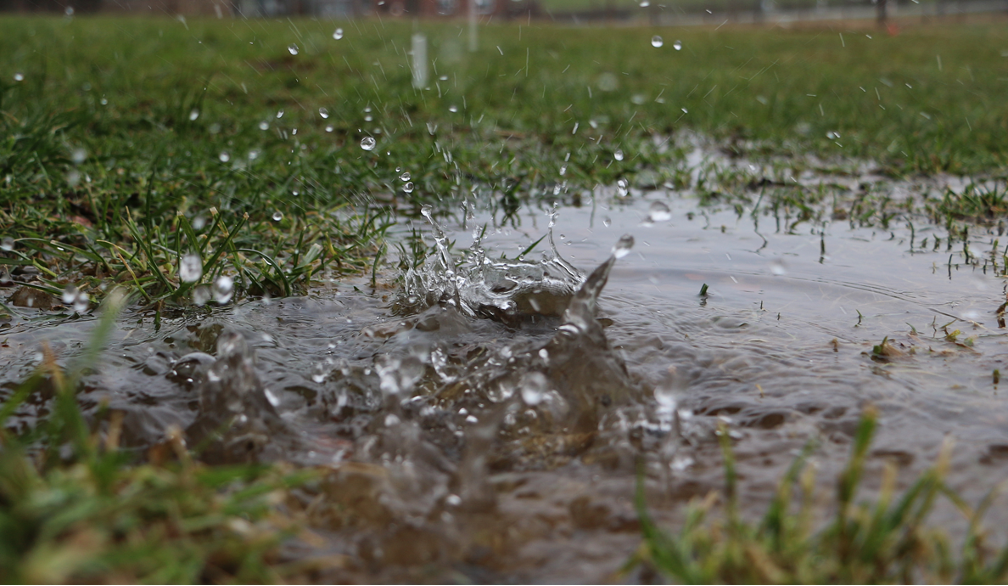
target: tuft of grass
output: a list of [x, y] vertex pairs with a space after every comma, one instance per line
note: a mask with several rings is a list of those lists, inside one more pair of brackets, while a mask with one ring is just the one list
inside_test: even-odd
[[[648, 514], [641, 481], [636, 499], [644, 543], [627, 568], [646, 563], [668, 579], [690, 584], [715, 583], [1001, 583], [1008, 579], [1008, 548], [998, 550], [989, 544], [980, 521], [997, 492], [992, 490], [975, 509], [968, 506], [943, 482], [951, 454], [951, 442], [943, 446], [936, 464], [900, 494], [895, 491], [896, 471], [892, 465], [885, 467], [881, 491], [875, 502], [858, 502], [855, 497], [863, 476], [865, 460], [878, 421], [875, 408], [866, 408], [855, 434], [850, 459], [837, 480], [832, 519], [817, 531], [813, 525], [814, 468], [806, 466], [815, 444], [808, 444], [780, 481], [777, 493], [759, 523], [745, 522], [737, 513], [734, 463], [728, 431], [723, 425], [719, 432], [724, 458], [725, 480], [723, 516], [714, 520], [709, 515], [716, 501], [715, 495], [690, 506], [682, 527], [674, 535], [657, 526]], [[969, 519], [969, 528], [960, 551], [955, 551], [945, 531], [925, 525], [937, 498], [946, 498]], [[801, 493], [797, 511], [792, 511], [795, 488]]]

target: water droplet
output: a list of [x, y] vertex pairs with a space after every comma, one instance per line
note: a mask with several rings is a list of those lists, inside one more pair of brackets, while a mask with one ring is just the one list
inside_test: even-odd
[[68, 305], [73, 303], [77, 296], [79, 292], [78, 288], [72, 284], [67, 284], [61, 296], [63, 303]]
[[219, 304], [225, 304], [231, 300], [234, 291], [233, 287], [234, 283], [233, 278], [229, 276], [223, 275], [218, 277], [214, 283], [212, 291], [214, 300]]
[[400, 176], [399, 179], [404, 182], [408, 182], [411, 180], [411, 176], [410, 172], [406, 171], [407, 172], [403, 172]]
[[193, 121], [197, 120], [200, 114], [199, 110], [197, 109], [192, 109], [189, 114], [189, 121]]
[[521, 387], [521, 395], [524, 402], [530, 406], [534, 406], [540, 403], [543, 399], [548, 387], [548, 382], [546, 378], [542, 373], [533, 371], [525, 374], [522, 378], [520, 383]]
[[652, 47], [659, 48], [663, 45], [663, 40], [661, 36], [657, 35], [654, 35], [651, 40]]
[[329, 133], [333, 132], [334, 128], [332, 125], [328, 125], [325, 127], [325, 131], [328, 133]]
[[9, 251], [7, 252], [14, 250], [15, 242], [13, 238], [8, 236], [3, 238], [0, 242], [0, 250]]
[[780, 276], [787, 274], [786, 266], [783, 261], [778, 259], [774, 259], [771, 263], [771, 270], [772, 274]]
[[274, 407], [278, 407], [280, 404], [280, 400], [272, 391], [268, 389], [264, 389], [264, 394], [269, 403]]
[[372, 151], [376, 146], [376, 140], [372, 137], [368, 136], [361, 139], [360, 145], [363, 150], [368, 151]]
[[614, 157], [616, 161], [622, 161], [624, 158], [624, 154], [622, 150], [621, 149], [617, 149], [614, 153]]
[[364, 117], [365, 122], [371, 122], [373, 119], [373, 117], [369, 114]]
[[458, 107], [454, 105], [452, 105], [449, 107], [449, 111], [452, 113], [457, 113], [458, 111]]
[[247, 155], [247, 157], [249, 161], [253, 161], [257, 159], [260, 155], [260, 151], [256, 149], [252, 149], [254, 150], [249, 151]]
[[299, 49], [296, 44], [292, 44], [288, 46], [288, 50], [291, 55], [298, 55], [299, 51]]
[[344, 32], [342, 28], [336, 28], [331, 37], [335, 40], [340, 40], [344, 37]]
[[414, 184], [411, 182], [407, 182], [403, 187], [403, 191], [408, 194], [413, 192], [414, 190]]
[[835, 131], [830, 131], [826, 133], [826, 137], [831, 140], [835, 140], [840, 138], [840, 133]]
[[329, 117], [329, 113], [327, 109], [323, 107], [320, 107], [318, 111], [320, 116], [324, 119], [326, 119]]
[[276, 114], [276, 118], [279, 119], [283, 117], [284, 115], [284, 111], [283, 109], [279, 109]]
[[622, 178], [617, 181], [617, 194], [621, 197], [626, 197], [629, 193], [629, 189], [628, 182], [625, 178]]
[[626, 256], [634, 245], [634, 240], [633, 235], [625, 234], [617, 241], [612, 250], [612, 254], [618, 259]]
[[219, 159], [220, 161], [225, 163], [229, 161], [230, 159], [230, 155], [227, 151], [222, 151], [219, 155]]
[[669, 221], [673, 217], [669, 208], [665, 203], [658, 201], [654, 201], [649, 208], [648, 221], [653, 223]]
[[192, 294], [192, 300], [195, 305], [202, 306], [206, 304], [211, 299], [211, 290], [209, 286], [205, 285], [194, 287]]
[[608, 216], [603, 219], [603, 224], [606, 228], [607, 227], [611, 226], [612, 222], [611, 218], [609, 218]]
[[265, 121], [260, 121], [259, 126], [260, 130], [266, 131], [269, 127], [269, 123]]
[[205, 227], [206, 223], [206, 217], [201, 214], [196, 216], [192, 221], [192, 226], [194, 230], [199, 231]]
[[272, 216], [273, 221], [278, 222], [282, 220], [284, 216], [284, 214], [280, 211], [275, 211]]
[[180, 260], [179, 276], [182, 281], [189, 283], [198, 281], [202, 276], [202, 261], [199, 255], [195, 253], [185, 254]]
[[78, 313], [82, 313], [88, 310], [90, 306], [90, 302], [89, 295], [84, 292], [79, 292], [76, 296], [73, 301], [73, 306], [74, 310]]
[[86, 151], [82, 148], [77, 148], [72, 151], [71, 158], [72, 162], [76, 165], [82, 164], [86, 159], [87, 155]]
[[73, 16], [74, 14], [74, 8], [70, 6], [67, 6], [64, 11], [66, 16]]
[[13, 77], [13, 78], [16, 82], [20, 82], [24, 80], [24, 75], [20, 72], [16, 72]]
[[682, 48], [682, 44], [680, 40], [676, 40], [673, 44], [673, 48], [677, 51], [680, 51]]
[[437, 123], [429, 122], [427, 122], [426, 125], [428, 131], [430, 135], [434, 135], [438, 127]]
[[641, 8], [646, 8], [650, 6], [650, 2], [647, 0], [642, 0], [639, 5], [640, 5]]

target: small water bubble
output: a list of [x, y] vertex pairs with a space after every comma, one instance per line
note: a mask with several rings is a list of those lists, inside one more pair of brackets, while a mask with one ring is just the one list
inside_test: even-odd
[[320, 107], [318, 111], [320, 116], [324, 119], [328, 119], [329, 117], [329, 113], [327, 109], [323, 107]]
[[607, 227], [611, 226], [612, 222], [612, 221], [610, 217], [606, 216], [603, 220], [603, 224], [606, 228]]
[[332, 125], [328, 125], [325, 127], [325, 131], [328, 133], [329, 133], [333, 132], [334, 128]]
[[73, 306], [74, 310], [78, 313], [82, 313], [88, 310], [90, 306], [90, 299], [88, 294], [84, 292], [79, 292], [76, 296], [73, 301]]
[[342, 28], [336, 28], [331, 37], [335, 40], [340, 40], [344, 37], [344, 33]]
[[277, 111], [276, 116], [275, 114], [276, 119], [281, 119], [284, 115], [285, 111], [282, 109], [281, 109]]
[[190, 111], [189, 116], [189, 121], [193, 121], [197, 120], [200, 114], [199, 110], [194, 108]]
[[218, 156], [220, 161], [224, 163], [228, 162], [230, 159], [230, 155], [227, 151], [222, 151]]
[[266, 121], [260, 121], [259, 126], [260, 130], [264, 131], [268, 130], [270, 124]]
[[211, 288], [205, 284], [194, 288], [192, 294], [192, 300], [195, 305], [202, 306], [206, 304], [211, 298]]
[[664, 202], [656, 201], [650, 205], [649, 209], [648, 220], [653, 223], [669, 221], [673, 217], [669, 208]]
[[202, 276], [202, 261], [199, 255], [195, 253], [185, 254], [180, 260], [179, 276], [182, 281], [189, 283], [198, 281]]
[[449, 108], [449, 112], [453, 113], [457, 113], [458, 111], [458, 107], [454, 105], [451, 105]]
[[8, 237], [3, 237], [2, 241], [0, 241], [0, 250], [6, 251], [8, 252], [13, 251], [15, 245], [15, 241], [12, 237], [6, 236]]
[[292, 43], [288, 46], [288, 50], [291, 55], [298, 55], [299, 51], [299, 49], [297, 45]]
[[654, 35], [651, 40], [651, 45], [656, 48], [659, 48], [663, 46], [663, 41], [662, 37], [658, 35]]
[[275, 211], [272, 215], [272, 217], [273, 221], [278, 222], [282, 220], [284, 216], [284, 214], [280, 211]]
[[624, 154], [622, 150], [621, 149], [617, 149], [614, 153], [614, 157], [616, 161], [622, 161], [624, 158]]
[[617, 241], [612, 250], [612, 254], [618, 259], [626, 256], [634, 245], [634, 240], [633, 235], [625, 234]]
[[99, 101], [102, 106], [103, 104], [103, 106], [108, 104], [108, 102], [107, 98], [103, 96]]
[[69, 305], [73, 303], [79, 293], [79, 289], [75, 285], [71, 284], [67, 284], [62, 293], [61, 298], [64, 304]]
[[399, 176], [400, 180], [404, 182], [408, 182], [411, 180], [411, 176], [410, 172], [406, 171]]
[[548, 388], [548, 382], [545, 376], [539, 372], [535, 371], [525, 374], [522, 378], [521, 383], [521, 395], [524, 402], [531, 407], [541, 403]]
[[225, 304], [232, 299], [234, 290], [233, 286], [234, 282], [233, 278], [229, 276], [223, 275], [216, 279], [213, 285], [213, 290], [212, 290], [214, 301], [219, 304]]
[[368, 136], [361, 139], [360, 144], [361, 148], [366, 151], [372, 151], [376, 146], [376, 140], [372, 137]]
[[413, 192], [414, 190], [414, 184], [411, 182], [407, 182], [403, 187], [403, 191], [408, 194]]
[[673, 44], [673, 48], [677, 51], [680, 51], [682, 48], [682, 44], [680, 40], [676, 40]]
[[627, 179], [622, 178], [617, 181], [617, 194], [621, 197], [626, 197], [629, 193], [629, 187]]

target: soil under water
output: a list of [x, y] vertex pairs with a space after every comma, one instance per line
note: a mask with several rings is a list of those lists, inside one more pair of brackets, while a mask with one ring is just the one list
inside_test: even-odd
[[[559, 208], [531, 204], [508, 216], [494, 205], [493, 193], [469, 206], [466, 217], [414, 218], [398, 237], [415, 227], [426, 232], [428, 257], [417, 260], [406, 279], [389, 267], [374, 290], [366, 278], [321, 286], [305, 297], [246, 301], [166, 317], [128, 309], [118, 321], [101, 362], [83, 378], [80, 400], [92, 415], [102, 404], [125, 413], [123, 440], [141, 454], [177, 425], [208, 462], [283, 461], [332, 467], [328, 480], [298, 492], [322, 541], [290, 544], [286, 555], [339, 561], [319, 579], [362, 581], [590, 582], [649, 579], [642, 573], [617, 574], [641, 541], [632, 500], [642, 462], [649, 506], [660, 522], [674, 528], [688, 502], [722, 486], [722, 460], [714, 430], [727, 423], [738, 462], [743, 514], [758, 516], [799, 449], [814, 437], [820, 441], [814, 456], [824, 500], [849, 451], [851, 437], [865, 405], [875, 404], [881, 413], [865, 486], [870, 493], [885, 462], [898, 463], [902, 485], [931, 465], [947, 436], [957, 440], [948, 483], [971, 503], [1007, 476], [1008, 409], [993, 373], [1006, 368], [1008, 341], [996, 315], [1006, 296], [1001, 270], [980, 262], [998, 236], [995, 228], [975, 227], [969, 236], [974, 259], [947, 248], [943, 226], [858, 227], [848, 220], [809, 222], [785, 209], [700, 208], [688, 192], [596, 189]], [[13, 307], [0, 356], [0, 397], [4, 398], [37, 367], [45, 341], [64, 365], [90, 341], [94, 317]], [[50, 399], [43, 388], [19, 409], [8, 425], [24, 431], [46, 416]], [[965, 523], [949, 506], [931, 519], [954, 529]], [[545, 238], [522, 261], [510, 260], [549, 231], [550, 220], [555, 251]], [[935, 184], [909, 182], [890, 188], [918, 194]], [[990, 525], [1004, 527], [1005, 510], [994, 506]], [[485, 226], [484, 236], [463, 256], [462, 251]]]

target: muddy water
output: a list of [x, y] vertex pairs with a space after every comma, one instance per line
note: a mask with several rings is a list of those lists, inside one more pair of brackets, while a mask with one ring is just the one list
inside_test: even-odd
[[[1008, 458], [1008, 409], [991, 373], [1006, 370], [1007, 341], [995, 311], [1005, 301], [1004, 280], [983, 263], [967, 263], [960, 251], [920, 243], [947, 234], [938, 227], [851, 228], [850, 223], [800, 224], [759, 209], [703, 210], [692, 200], [668, 191], [634, 192], [624, 198], [600, 190], [559, 211], [552, 231], [559, 261], [545, 239], [527, 257], [527, 264], [496, 272], [482, 293], [465, 289], [479, 268], [506, 254], [511, 259], [548, 231], [551, 209], [529, 206], [510, 218], [476, 206], [474, 217], [437, 219], [457, 254], [471, 244], [473, 226], [489, 226], [469, 264], [436, 250], [438, 231], [418, 216], [411, 223], [425, 230], [430, 253], [421, 285], [437, 293], [398, 290], [391, 267], [377, 290], [365, 279], [322, 286], [307, 297], [251, 302], [160, 317], [129, 310], [119, 321], [101, 365], [84, 377], [81, 400], [92, 414], [101, 405], [126, 412], [124, 438], [140, 455], [177, 425], [208, 462], [284, 460], [333, 468], [328, 480], [298, 493], [322, 540], [290, 544], [289, 556], [337, 560], [319, 579], [360, 581], [429, 580], [568, 582], [646, 579], [645, 574], [615, 574], [640, 543], [631, 501], [638, 461], [645, 464], [649, 502], [660, 519], [673, 527], [688, 500], [721, 486], [721, 462], [714, 429], [726, 422], [735, 441], [745, 513], [757, 516], [795, 452], [812, 437], [821, 440], [815, 458], [824, 492], [843, 464], [860, 412], [869, 403], [881, 411], [869, 469], [877, 473], [887, 461], [899, 464], [903, 483], [931, 464], [946, 436], [957, 439], [950, 484], [973, 502], [1004, 477]], [[4, 397], [36, 367], [44, 341], [65, 365], [88, 341], [95, 319], [47, 316], [17, 307], [0, 356], [0, 392]], [[25, 430], [47, 414], [48, 398], [44, 388], [21, 407], [10, 424]], [[997, 235], [974, 227], [970, 247], [987, 252]], [[613, 245], [626, 233], [637, 241], [627, 254], [613, 260]], [[953, 510], [941, 509], [934, 521], [962, 525]]]

